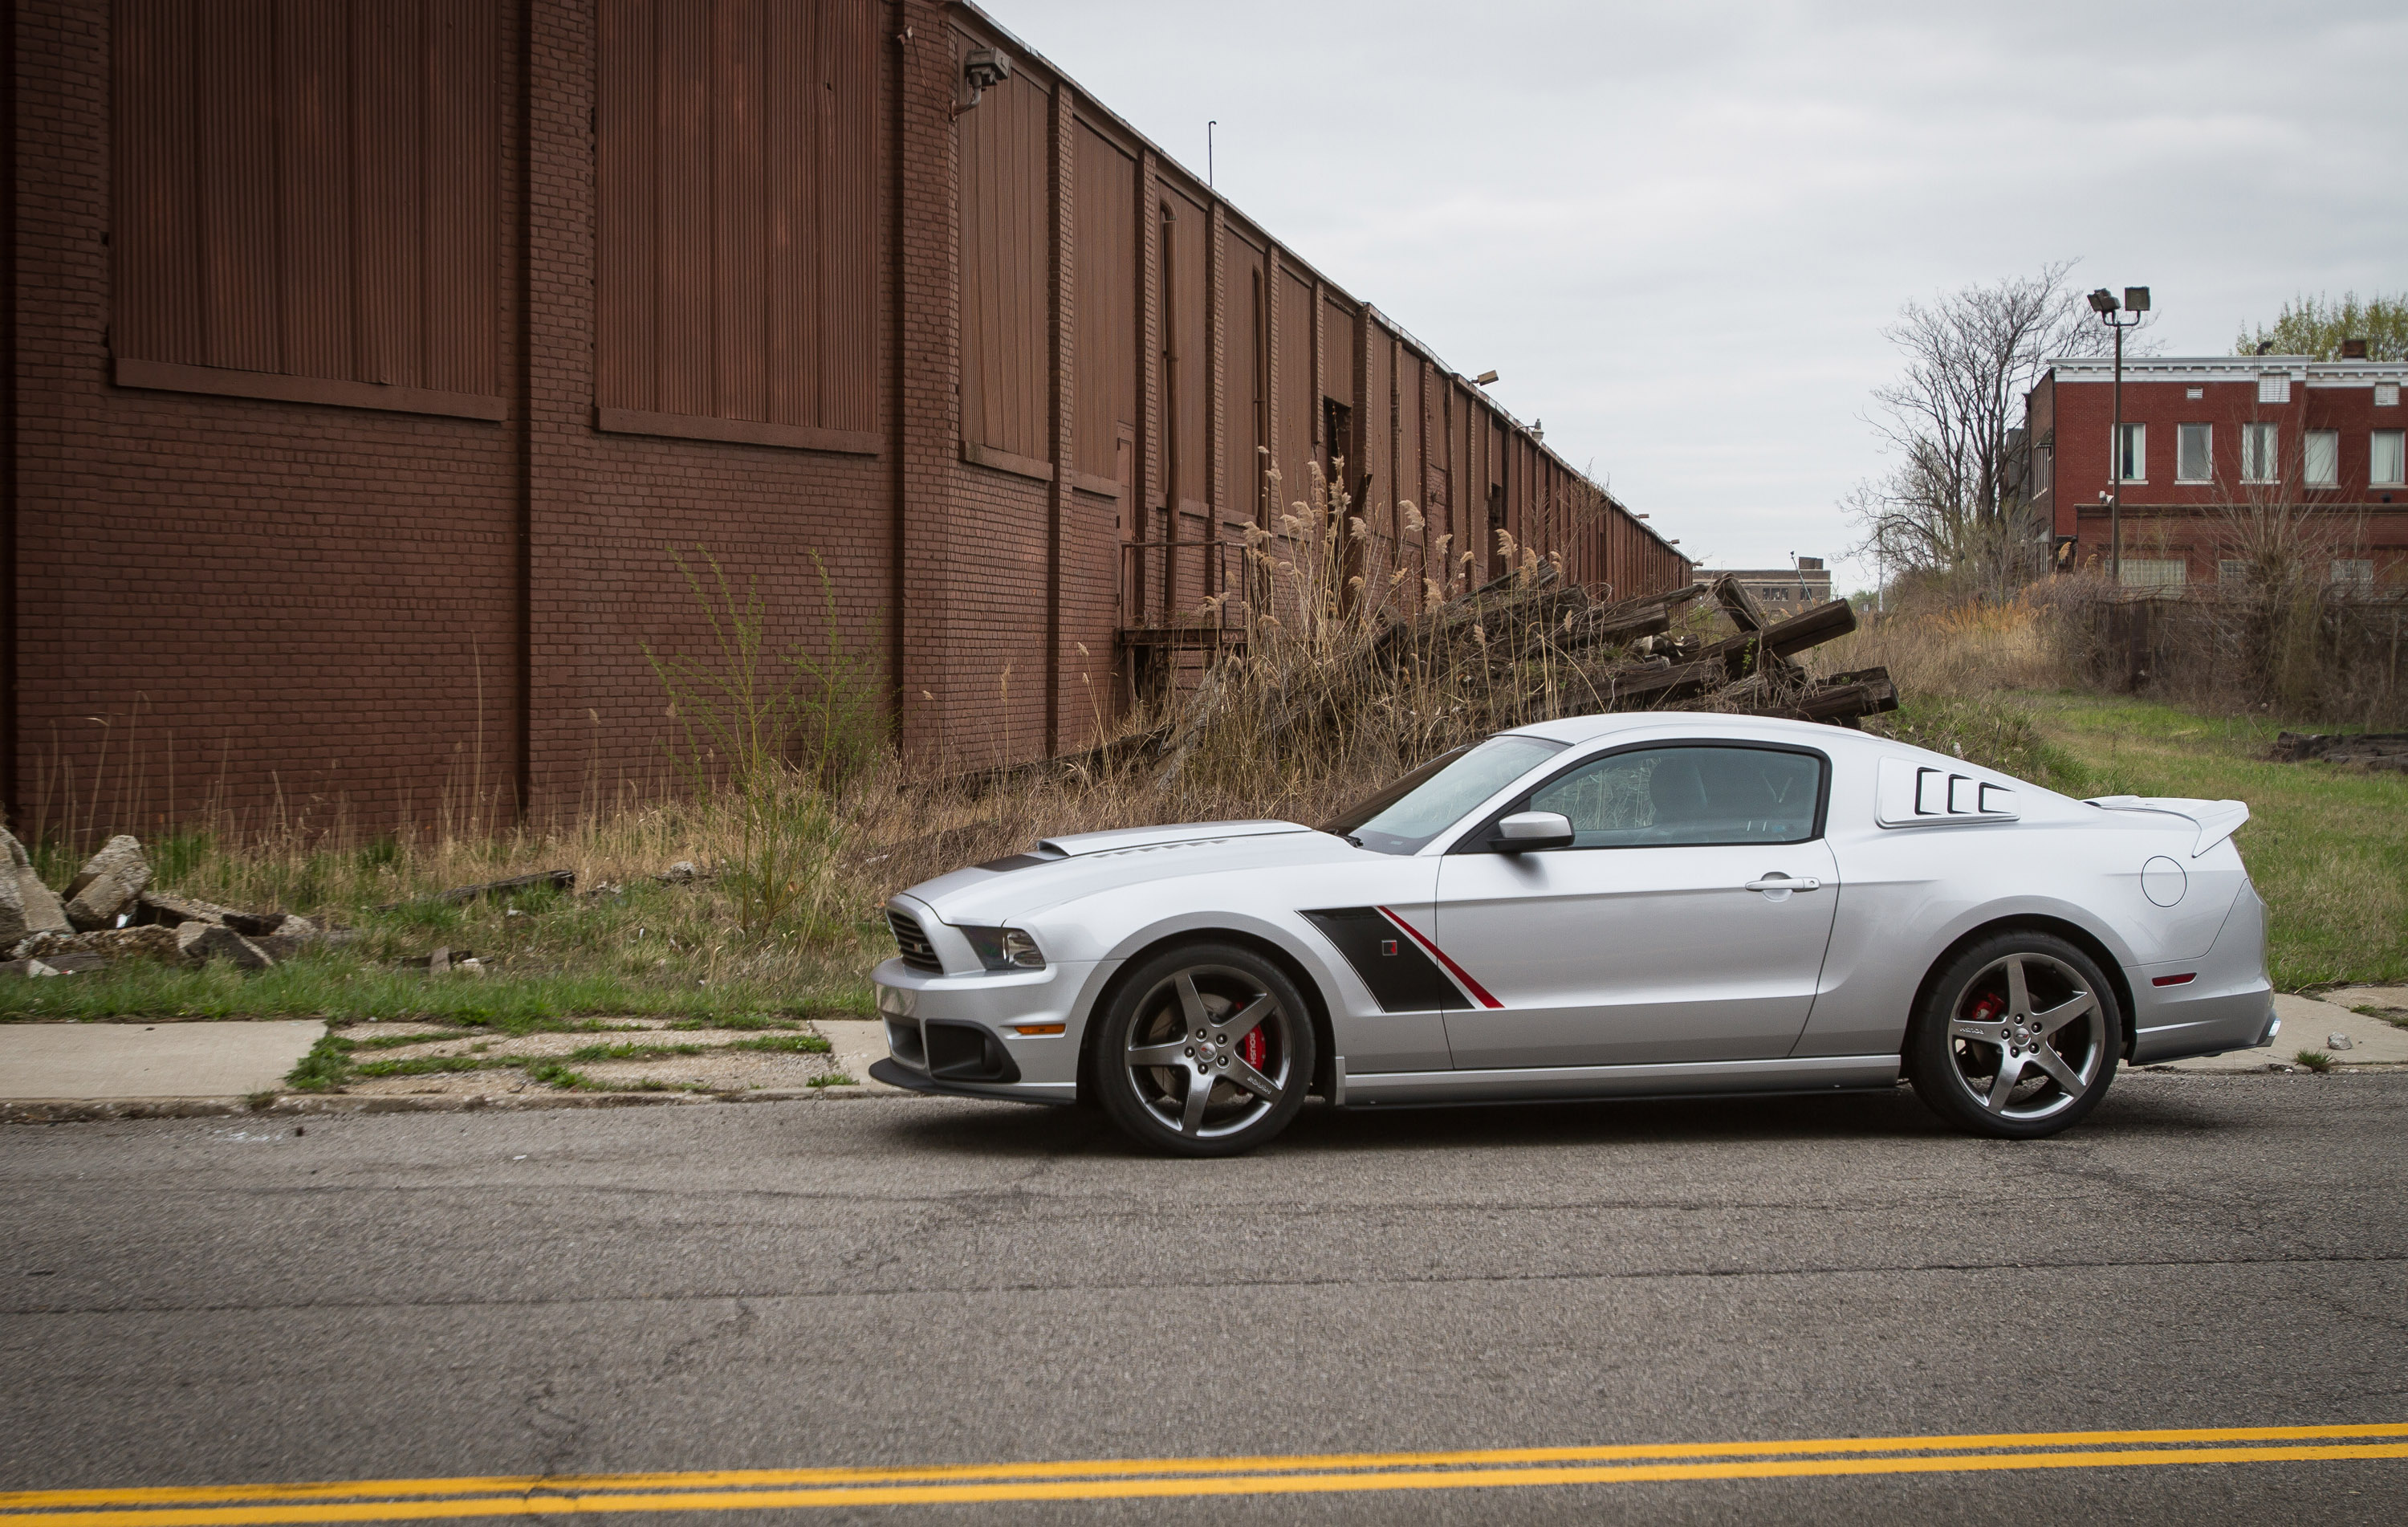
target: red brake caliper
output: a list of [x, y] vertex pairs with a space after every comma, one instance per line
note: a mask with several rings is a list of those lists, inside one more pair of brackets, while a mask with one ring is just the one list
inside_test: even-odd
[[1258, 1025], [1242, 1036], [1239, 1045], [1240, 1059], [1258, 1071], [1265, 1070], [1269, 1047], [1261, 1029]]
[[1976, 1002], [1967, 1016], [1968, 1020], [1976, 1023], [1988, 1023], [1996, 1021], [2006, 1007], [2005, 998], [1996, 993], [1985, 993]]

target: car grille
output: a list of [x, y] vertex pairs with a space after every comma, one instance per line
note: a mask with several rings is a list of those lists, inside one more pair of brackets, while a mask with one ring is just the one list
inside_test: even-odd
[[936, 973], [942, 973], [942, 966], [932, 945], [915, 918], [890, 909], [887, 915], [902, 961], [911, 968]]

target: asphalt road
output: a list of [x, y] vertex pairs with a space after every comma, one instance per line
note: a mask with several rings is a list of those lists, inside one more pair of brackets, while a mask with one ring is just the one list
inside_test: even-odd
[[[1553, 1447], [2408, 1420], [2408, 1073], [2226, 1078], [2128, 1073], [2088, 1124], [2054, 1142], [1999, 1145], [1942, 1133], [1910, 1096], [1307, 1116], [1270, 1150], [1209, 1164], [1136, 1157], [1088, 1115], [911, 1099], [495, 1115], [177, 1121], [0, 1130], [0, 1489]], [[793, 1507], [779, 1520], [996, 1521], [1549, 1520], [2402, 1520], [2408, 1457], [1815, 1477], [1713, 1478], [1162, 1498]], [[619, 1512], [615, 1520], [741, 1523], [758, 1513]]]

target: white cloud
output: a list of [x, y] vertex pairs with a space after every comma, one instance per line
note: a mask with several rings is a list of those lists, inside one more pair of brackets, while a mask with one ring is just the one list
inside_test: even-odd
[[1218, 188], [1286, 244], [1469, 370], [1498, 369], [1496, 395], [1574, 463], [1589, 463], [1687, 552], [1736, 564], [1840, 553], [1851, 536], [1834, 503], [1881, 464], [1859, 413], [1896, 362], [1878, 334], [1904, 301], [2080, 255], [2086, 282], [2153, 285], [2161, 353], [2216, 353], [2298, 292], [2408, 288], [2408, 212], [2396, 81], [2408, 70], [2408, 18], [2395, 3], [2079, 5], [2067, 0], [1985, 9], [1926, 4], [1394, 4], [995, 0], [996, 19], [1195, 171], [1205, 168], [1205, 121], [1216, 118]]

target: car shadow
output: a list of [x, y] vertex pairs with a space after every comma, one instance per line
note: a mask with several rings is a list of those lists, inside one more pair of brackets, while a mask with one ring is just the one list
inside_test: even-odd
[[[1777, 1141], [1823, 1143], [1966, 1139], [1925, 1107], [1909, 1088], [1892, 1090], [1810, 1095], [1504, 1103], [1407, 1108], [1335, 1108], [1315, 1100], [1261, 1154], [1387, 1152], [1427, 1150], [1600, 1147], [1627, 1145], [1715, 1145]], [[898, 1147], [983, 1156], [1150, 1157], [1094, 1109], [946, 1100], [932, 1106], [896, 1107], [890, 1126]], [[2119, 1087], [2086, 1119], [2059, 1138], [2099, 1142], [2123, 1136], [2223, 1132], [2244, 1125], [2214, 1098]], [[2042, 1141], [1999, 1143], [2045, 1146]]]

